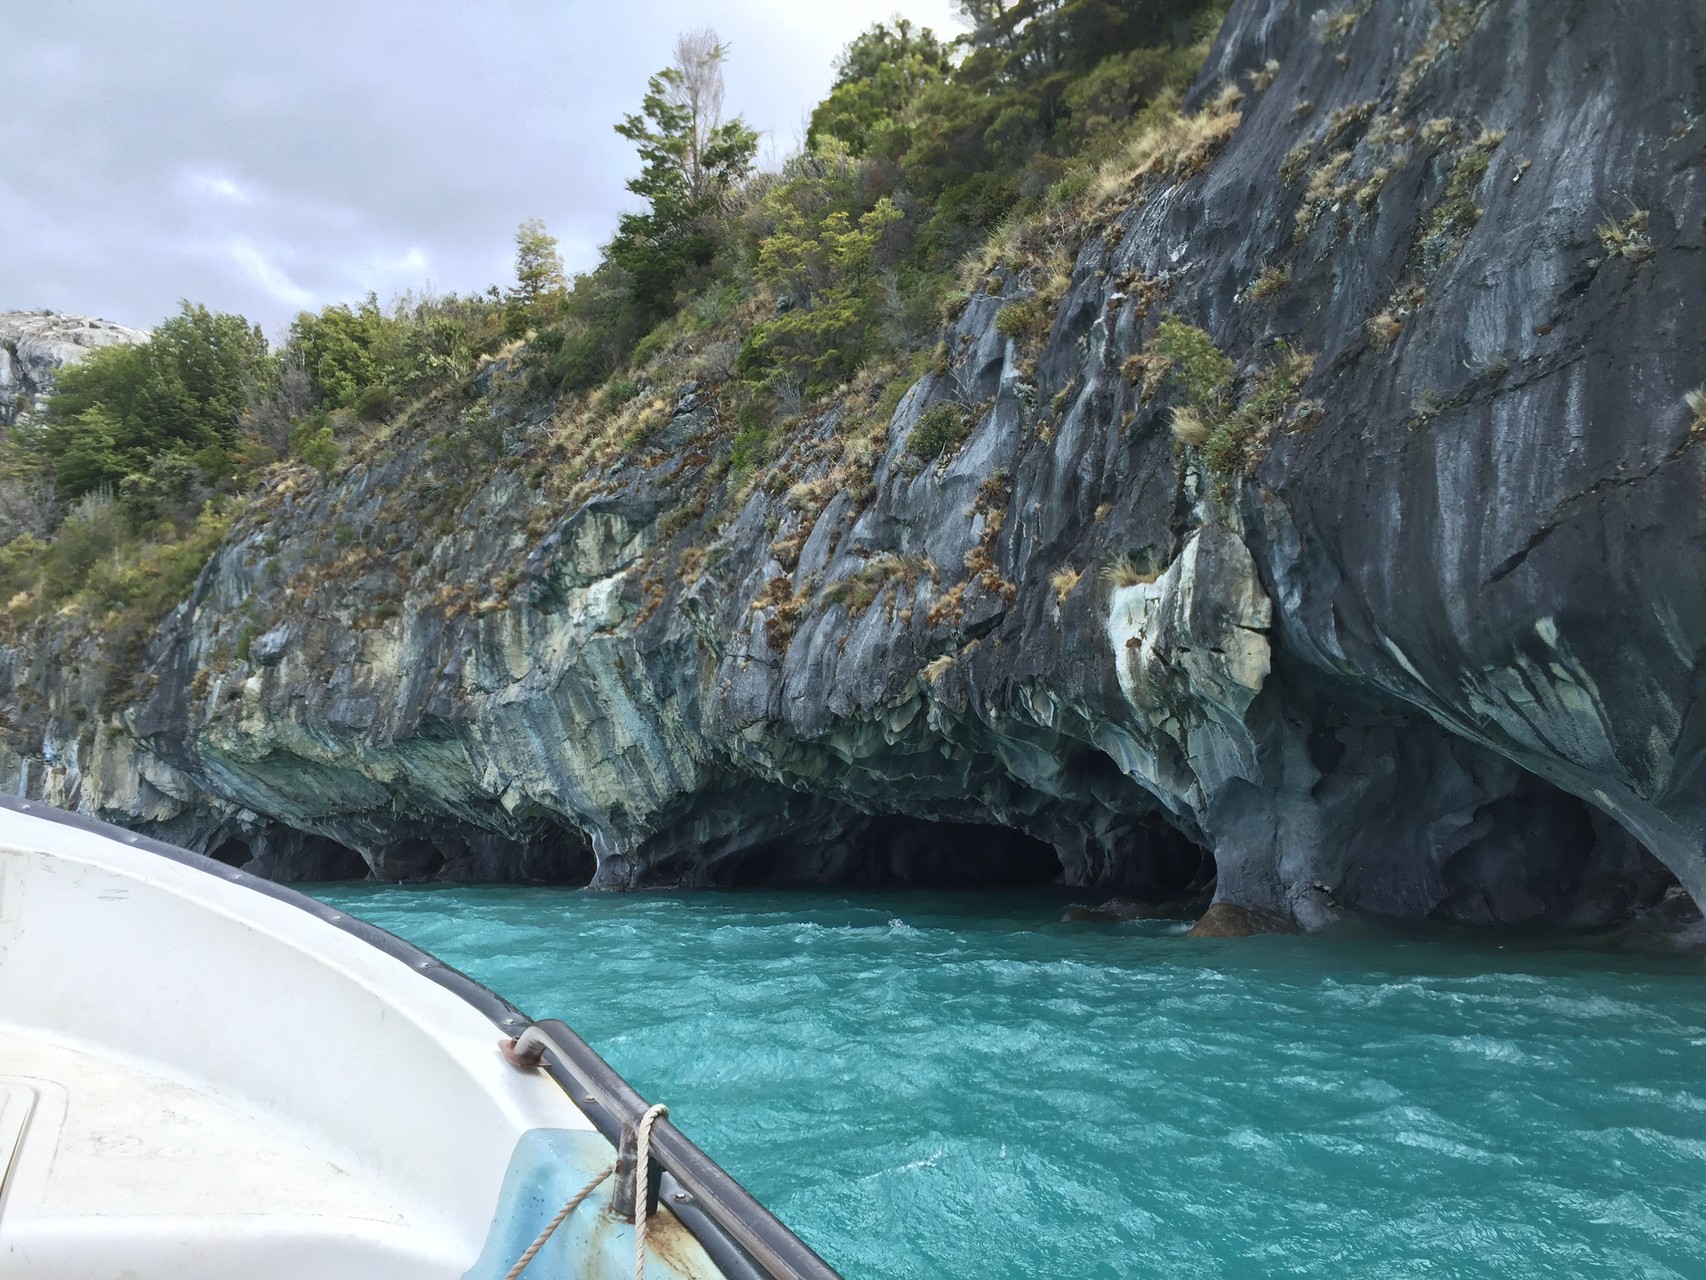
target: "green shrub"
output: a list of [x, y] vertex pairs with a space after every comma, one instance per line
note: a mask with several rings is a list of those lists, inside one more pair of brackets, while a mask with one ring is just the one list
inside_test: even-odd
[[332, 425], [321, 418], [307, 420], [296, 432], [291, 442], [293, 455], [316, 470], [324, 477], [330, 474], [338, 460], [339, 452]]
[[740, 425], [733, 440], [729, 459], [731, 471], [738, 476], [745, 476], [770, 459], [772, 448], [772, 435], [754, 414], [749, 415], [743, 410], [742, 415], [736, 418]]
[[1095, 176], [1094, 170], [1087, 166], [1075, 169], [1064, 176], [1049, 189], [1047, 196], [1047, 204], [1059, 208], [1070, 207], [1078, 202], [1086, 195]]
[[1161, 321], [1152, 344], [1153, 349], [1170, 362], [1170, 376], [1185, 392], [1192, 407], [1218, 418], [1224, 414], [1236, 366], [1215, 344], [1205, 331], [1170, 315]]
[[118, 507], [109, 494], [102, 492], [86, 496], [67, 518], [49, 546], [42, 562], [42, 603], [50, 606], [71, 597], [81, 590], [96, 564], [116, 552], [130, 538], [130, 531]]
[[365, 422], [378, 422], [386, 420], [395, 413], [399, 402], [396, 393], [382, 382], [364, 388], [357, 396], [354, 405], [356, 415]]
[[1269, 439], [1286, 418], [1314, 367], [1314, 358], [1306, 353], [1295, 351], [1282, 342], [1278, 346], [1276, 361], [1255, 376], [1253, 389], [1241, 405], [1215, 428], [1203, 448], [1203, 461], [1215, 473], [1229, 475], [1246, 471], [1258, 460]]
[[908, 437], [907, 446], [912, 455], [924, 462], [934, 461], [945, 453], [955, 450], [969, 436], [972, 425], [963, 409], [953, 403], [938, 403], [921, 414]]
[[618, 375], [605, 383], [603, 390], [603, 405], [606, 410], [613, 410], [631, 401], [638, 395], [639, 389], [635, 379], [624, 375]]
[[995, 317], [995, 329], [1000, 336], [1015, 340], [1023, 340], [1029, 333], [1032, 327], [1032, 308], [1025, 302], [1014, 302], [1002, 307]]
[[221, 542], [231, 522], [230, 516], [211, 504], [198, 517], [194, 531], [179, 541], [144, 546], [129, 554], [104, 562], [101, 572], [91, 574], [86, 593], [91, 604], [104, 610], [121, 610], [125, 616], [120, 625], [153, 626], [187, 596], [199, 574]]
[[54, 465], [56, 487], [63, 499], [73, 499], [151, 467], [163, 454], [194, 455], [210, 446], [236, 444], [250, 388], [272, 368], [260, 329], [239, 316], [211, 313], [204, 307], [184, 303], [179, 314], [159, 324], [145, 343], [100, 348], [58, 373], [55, 393], [48, 401], [42, 445]]
[[766, 197], [765, 207], [777, 223], [758, 251], [759, 277], [794, 300], [792, 306], [752, 330], [740, 359], [755, 370], [760, 361], [793, 376], [808, 387], [822, 391], [851, 376], [861, 366], [875, 344], [875, 320], [881, 302], [879, 248], [887, 230], [904, 217], [887, 196], [856, 218], [843, 209], [823, 210], [798, 189], [798, 180], [779, 187]]
[[9, 609], [11, 601], [24, 593], [33, 592], [39, 581], [42, 561], [49, 545], [26, 533], [0, 545], [0, 609]]

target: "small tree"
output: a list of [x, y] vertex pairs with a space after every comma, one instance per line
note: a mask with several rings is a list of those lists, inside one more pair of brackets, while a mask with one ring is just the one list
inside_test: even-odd
[[805, 211], [790, 199], [791, 189], [785, 184], [765, 204], [778, 218], [778, 225], [760, 247], [757, 266], [760, 277], [788, 294], [792, 304], [774, 319], [757, 326], [749, 338], [744, 362], [749, 373], [766, 371], [799, 380], [809, 391], [819, 391], [852, 374], [868, 355], [873, 342], [873, 321], [879, 298], [879, 247], [888, 229], [902, 219], [902, 213], [886, 195], [856, 218], [844, 209]]
[[534, 218], [522, 221], [516, 234], [516, 287], [506, 299], [506, 330], [514, 334], [522, 333], [541, 322], [545, 310], [559, 304], [567, 292], [567, 282], [556, 239], [549, 234], [543, 221]]
[[709, 30], [686, 34], [678, 40], [674, 64], [650, 78], [640, 113], [627, 116], [615, 130], [636, 145], [642, 161], [641, 174], [627, 183], [628, 190], [648, 201], [646, 212], [624, 215], [609, 250], [610, 259], [632, 276], [632, 296], [642, 313], [651, 318], [665, 313], [679, 295], [685, 278], [708, 263], [716, 248], [711, 219], [720, 211], [729, 190], [749, 172], [759, 136], [740, 119], [721, 120], [727, 47]]

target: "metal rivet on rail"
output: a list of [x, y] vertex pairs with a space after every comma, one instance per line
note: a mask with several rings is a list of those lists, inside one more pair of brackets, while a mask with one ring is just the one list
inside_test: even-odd
[[20, 806], [21, 811], [25, 812], [29, 812], [33, 810], [33, 804], [25, 803]]
[[683, 1204], [692, 1202], [693, 1198], [690, 1194], [684, 1191], [680, 1191], [673, 1194], [672, 1198], [674, 1202]]
[[418, 967], [423, 970], [430, 968], [432, 962], [429, 960], [424, 960], [418, 963]]
[[127, 843], [134, 845], [139, 843], [139, 837], [135, 835], [132, 835], [127, 838]]
[[333, 912], [335, 913], [329, 913], [326, 918], [330, 922], [339, 922], [342, 918], [340, 914]]

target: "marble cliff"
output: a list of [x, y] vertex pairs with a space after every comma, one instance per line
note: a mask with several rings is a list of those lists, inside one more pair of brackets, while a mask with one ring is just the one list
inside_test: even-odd
[[[568, 444], [556, 407], [515, 394], [501, 359], [459, 402], [416, 413], [342, 475], [282, 472], [236, 522], [192, 593], [141, 652], [122, 657], [53, 622], [0, 652], [5, 785], [163, 835], [275, 877], [540, 879], [601, 885], [1065, 881], [1153, 901], [1209, 892], [1233, 927], [1315, 928], [1350, 910], [1471, 922], [1610, 922], [1680, 887], [1706, 896], [1706, 562], [1701, 508], [1706, 420], [1686, 399], [1706, 378], [1706, 74], [1706, 8], [1671, 3], [1661, 24], [1592, 0], [1374, 0], [1336, 9], [1311, 0], [1238, 0], [1168, 149], [1112, 178], [1040, 335], [1029, 341], [997, 318], [1044, 287], [1023, 260], [1002, 259], [963, 304], [931, 368], [879, 422], [842, 407], [804, 426], [758, 475], [734, 470], [714, 373], [643, 387], [650, 416], [615, 454]], [[1214, 466], [1156, 346], [1168, 320], [1206, 335], [1235, 368], [1224, 411], [1238, 419], [1237, 447]], [[908, 446], [921, 416], [948, 403], [973, 425], [933, 461]]]

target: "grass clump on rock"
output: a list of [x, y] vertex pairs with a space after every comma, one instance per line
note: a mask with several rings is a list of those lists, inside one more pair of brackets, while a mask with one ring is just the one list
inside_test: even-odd
[[1706, 386], [1702, 386], [1688, 393], [1685, 397], [1685, 403], [1692, 416], [1690, 430], [1693, 435], [1698, 436], [1706, 435]]
[[908, 437], [907, 446], [910, 453], [921, 462], [931, 462], [956, 449], [970, 434], [971, 425], [963, 409], [951, 403], [940, 403], [922, 412]]
[[1186, 403], [1173, 409], [1172, 432], [1181, 444], [1202, 450], [1203, 461], [1209, 470], [1224, 476], [1245, 472], [1257, 459], [1264, 446], [1290, 410], [1314, 366], [1314, 358], [1280, 343], [1275, 361], [1255, 375], [1250, 393], [1240, 404], [1233, 401], [1235, 363], [1219, 349], [1205, 331], [1169, 315], [1159, 327], [1151, 349], [1167, 363], [1168, 378], [1185, 392]]

